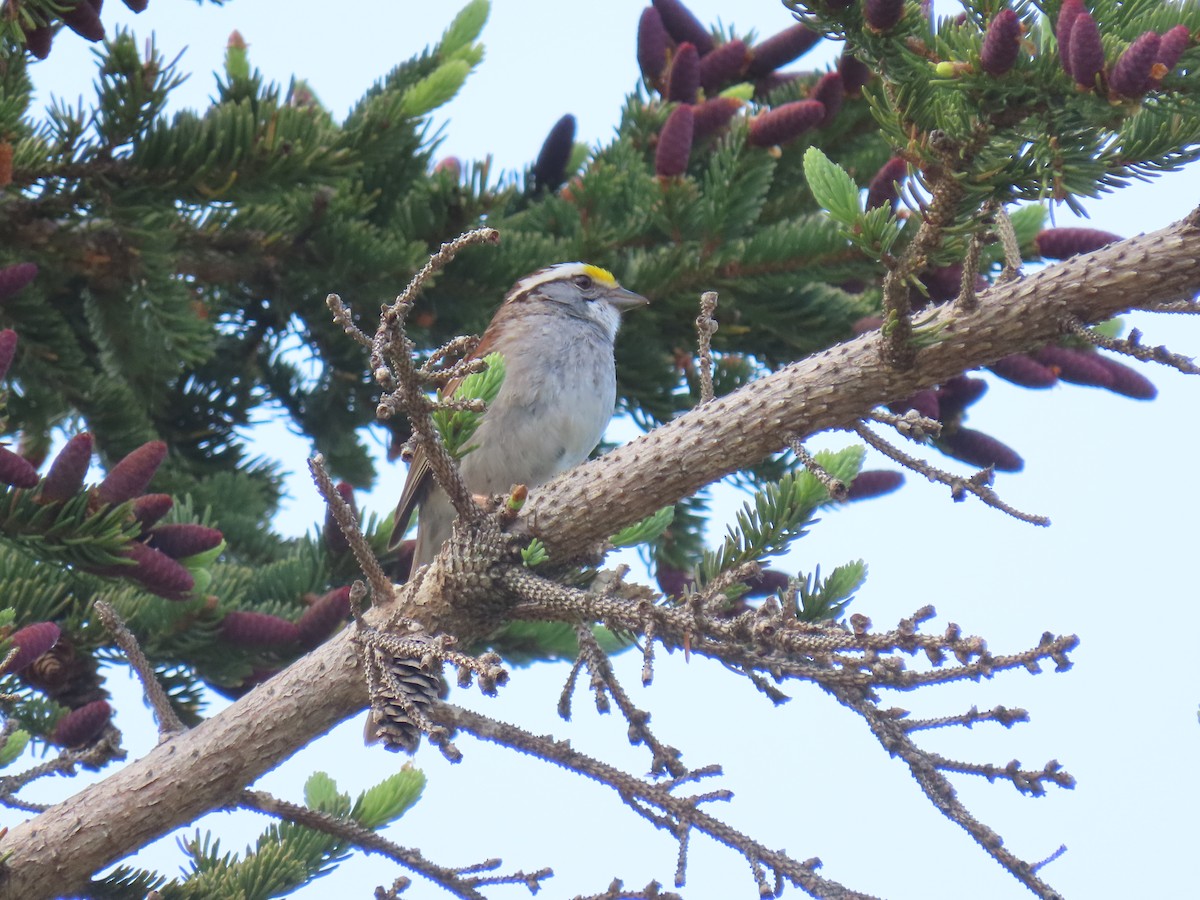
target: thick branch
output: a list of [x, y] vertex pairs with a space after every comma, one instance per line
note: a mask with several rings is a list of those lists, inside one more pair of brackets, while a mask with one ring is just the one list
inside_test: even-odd
[[[876, 333], [791, 365], [722, 399], [714, 401], [536, 491], [522, 517], [560, 558], [581, 552], [635, 520], [783, 447], [791, 434], [803, 439], [821, 430], [848, 425], [878, 405], [1057, 337], [1066, 318], [1096, 323], [1137, 305], [1150, 307], [1200, 291], [1200, 213], [1170, 227], [1109, 246], [980, 295], [978, 309], [969, 315], [943, 306], [932, 327], [941, 327], [939, 342], [918, 352], [912, 368], [898, 373], [880, 362]], [[235, 803], [243, 788], [305, 744], [366, 705], [367, 692], [347, 630], [199, 727], [165, 741], [143, 758], [11, 831], [0, 845], [7, 857], [0, 882], [0, 898], [48, 898], [83, 888], [91, 874], [209, 810]], [[418, 590], [402, 593], [399, 605], [434, 632], [455, 620], [438, 595], [440, 579], [427, 576]]]

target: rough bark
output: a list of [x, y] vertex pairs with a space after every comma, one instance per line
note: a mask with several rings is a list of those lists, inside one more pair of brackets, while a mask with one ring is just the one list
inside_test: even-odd
[[[552, 554], [561, 557], [583, 551], [627, 524], [781, 448], [790, 434], [802, 437], [850, 423], [880, 404], [1057, 337], [1066, 318], [1097, 322], [1130, 309], [1195, 295], [1200, 289], [1200, 212], [1174, 225], [1057, 265], [980, 295], [978, 310], [964, 314], [947, 305], [918, 330], [940, 327], [938, 341], [918, 352], [913, 368], [898, 372], [881, 361], [878, 335], [867, 335], [784, 368], [557, 479], [531, 497], [522, 522], [543, 536]], [[232, 802], [246, 785], [365, 704], [366, 694], [347, 630], [202, 725], [173, 737], [144, 757], [11, 831], [0, 843], [5, 859], [0, 877], [0, 898], [49, 898], [83, 888], [90, 875], [199, 815]], [[431, 628], [452, 618], [435, 592], [437, 579], [429, 579], [407, 602]]]

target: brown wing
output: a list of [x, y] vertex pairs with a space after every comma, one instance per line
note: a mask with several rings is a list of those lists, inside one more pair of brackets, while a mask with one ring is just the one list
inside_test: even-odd
[[[389, 549], [394, 549], [401, 541], [414, 511], [426, 498], [434, 485], [434, 479], [423, 449], [417, 447], [410, 462], [408, 475], [396, 508], [393, 529], [388, 545]], [[471, 353], [469, 358], [482, 358], [494, 351], [498, 336], [498, 330], [489, 326], [479, 343]], [[460, 377], [447, 382], [442, 393], [442, 397], [452, 397], [461, 383]]]

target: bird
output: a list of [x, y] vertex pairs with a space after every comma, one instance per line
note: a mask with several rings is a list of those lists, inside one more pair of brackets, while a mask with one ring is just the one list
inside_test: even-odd
[[[505, 297], [469, 358], [482, 358], [497, 352], [504, 358], [505, 376], [498, 393], [483, 414], [472, 441], [475, 447], [459, 463], [465, 484], [474, 495], [508, 492], [515, 484], [533, 488], [584, 461], [598, 444], [614, 412], [616, 396], [614, 346], [623, 312], [649, 303], [645, 297], [623, 288], [609, 270], [581, 262], [565, 262], [543, 268], [518, 280]], [[411, 573], [432, 561], [451, 532], [456, 513], [447, 494], [437, 484], [420, 447], [412, 455], [407, 479], [396, 509], [390, 547], [398, 546], [415, 508], [419, 514]], [[442, 393], [451, 397], [459, 381], [450, 381]]]

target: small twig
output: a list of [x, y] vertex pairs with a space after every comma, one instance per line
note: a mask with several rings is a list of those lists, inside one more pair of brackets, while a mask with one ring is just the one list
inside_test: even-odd
[[376, 603], [392, 603], [395, 598], [394, 589], [391, 581], [384, 572], [370, 545], [359, 528], [355, 512], [338, 491], [325, 468], [323, 455], [319, 453], [308, 460], [309, 471], [318, 490], [332, 514], [370, 585]]
[[978, 307], [978, 302], [976, 290], [976, 281], [979, 276], [979, 264], [982, 246], [982, 225], [972, 232], [968, 240], [967, 249], [963, 261], [959, 293], [956, 303], [957, 308], [962, 312], [967, 313], [975, 311]]
[[1021, 521], [1044, 527], [1051, 523], [1048, 517], [1023, 512], [1005, 503], [990, 486], [989, 470], [984, 470], [966, 479], [937, 468], [924, 461], [908, 455], [871, 431], [861, 423], [857, 423], [850, 429], [867, 443], [901, 465], [923, 475], [930, 480], [944, 484], [951, 488], [953, 498], [958, 500], [966, 493], [973, 494], [985, 503]]
[[601, 893], [584, 896], [579, 894], [572, 900], [683, 900], [682, 896], [673, 892], [663, 891], [658, 881], [653, 881], [641, 890], [625, 891], [622, 880], [615, 879], [610, 884], [607, 890]]
[[921, 719], [905, 719], [903, 725], [908, 732], [933, 729], [958, 725], [970, 727], [979, 722], [996, 722], [1009, 729], [1015, 723], [1029, 721], [1029, 713], [1023, 709], [1011, 709], [1000, 705], [989, 711], [981, 712], [974, 706], [965, 713], [941, 717]]
[[837, 501], [843, 501], [849, 496], [849, 489], [847, 483], [835, 478], [819, 464], [816, 460], [804, 447], [797, 435], [788, 435], [787, 444], [797, 458], [811, 474], [815, 476], [826, 489], [831, 499]]
[[63, 750], [54, 758], [15, 775], [0, 776], [0, 804], [12, 808], [34, 813], [44, 812], [50, 806], [19, 799], [15, 795], [21, 788], [38, 779], [55, 774], [74, 775], [77, 764], [89, 769], [97, 770], [109, 761], [122, 760], [126, 757], [126, 752], [120, 745], [120, 732], [110, 724], [95, 742], [83, 750]]
[[1017, 279], [1021, 277], [1022, 260], [1019, 241], [1009, 215], [1004, 207], [999, 204], [994, 204], [993, 212], [996, 229], [1001, 241], [1005, 257], [1004, 267], [1000, 275], [996, 279], [995, 284], [1004, 284]]
[[1148, 347], [1140, 343], [1141, 333], [1137, 328], [1131, 330], [1127, 339], [1111, 338], [1085, 326], [1080, 320], [1071, 318], [1066, 320], [1066, 325], [1071, 332], [1096, 346], [1141, 360], [1159, 363], [1176, 369], [1185, 374], [1200, 374], [1200, 367], [1195, 364], [1192, 359], [1173, 352], [1164, 346]]
[[359, 344], [369, 349], [372, 345], [372, 340], [354, 324], [351, 310], [341, 299], [337, 293], [329, 293], [326, 299], [326, 305], [331, 310], [335, 323], [341, 326], [346, 334]]
[[154, 711], [158, 724], [160, 742], [174, 734], [185, 731], [186, 727], [178, 717], [165, 690], [159, 682], [152, 665], [141, 649], [136, 638], [111, 604], [104, 600], [97, 600], [94, 607], [102, 623], [112, 636], [141, 682], [144, 695]]
[[866, 418], [888, 425], [896, 430], [905, 437], [915, 442], [922, 443], [928, 438], [935, 438], [939, 436], [942, 430], [942, 423], [937, 420], [922, 416], [915, 410], [910, 409], [902, 415], [897, 415], [881, 410], [873, 410]]
[[1190, 314], [1200, 314], [1200, 302], [1190, 299], [1182, 299], [1174, 301], [1165, 302], [1142, 307], [1138, 307], [1148, 312], [1165, 313]]
[[702, 294], [700, 302], [700, 313], [696, 320], [699, 354], [700, 406], [714, 399], [713, 370], [713, 363], [711, 347], [711, 338], [718, 329], [718, 324], [713, 315], [717, 306], [718, 296], [716, 292], [710, 291]]

